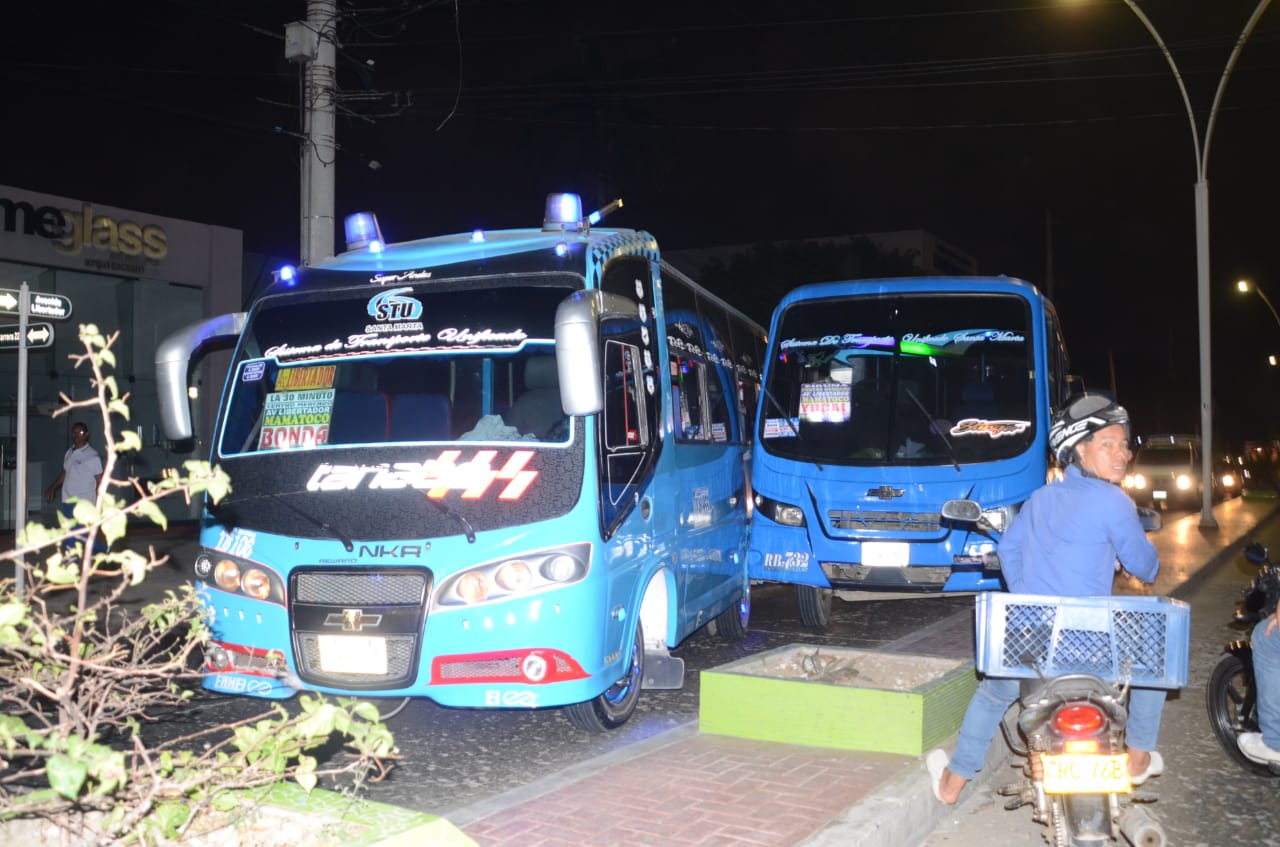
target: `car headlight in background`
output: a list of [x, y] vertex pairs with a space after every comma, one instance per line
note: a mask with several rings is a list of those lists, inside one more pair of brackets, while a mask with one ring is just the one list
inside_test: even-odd
[[1144, 475], [1140, 473], [1134, 473], [1125, 476], [1123, 483], [1123, 487], [1127, 489], [1143, 490], [1147, 487], [1147, 482]]
[[1176, 486], [1179, 490], [1186, 491], [1191, 489], [1193, 485], [1193, 482], [1190, 476], [1186, 474], [1179, 474], [1175, 481]]

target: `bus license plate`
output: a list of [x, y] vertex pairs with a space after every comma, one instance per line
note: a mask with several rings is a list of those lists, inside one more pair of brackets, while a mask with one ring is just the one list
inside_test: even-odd
[[862, 565], [869, 567], [895, 567], [900, 568], [908, 566], [909, 562], [908, 552], [909, 548], [908, 543], [890, 542], [864, 542], [862, 546]]
[[1044, 789], [1046, 794], [1098, 793], [1128, 793], [1132, 790], [1128, 770], [1126, 754], [1105, 755], [1071, 754], [1052, 755], [1046, 754], [1041, 757], [1044, 769]]
[[371, 675], [387, 675], [387, 653], [385, 639], [380, 637], [356, 636], [318, 635], [319, 660], [320, 670], [329, 673], [364, 674]]

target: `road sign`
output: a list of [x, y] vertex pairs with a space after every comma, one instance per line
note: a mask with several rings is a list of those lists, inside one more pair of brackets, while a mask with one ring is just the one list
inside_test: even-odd
[[[28, 293], [30, 298], [28, 316], [56, 320], [63, 320], [69, 317], [72, 311], [72, 304], [69, 298], [56, 294], [32, 291]], [[19, 291], [11, 289], [0, 289], [0, 314], [17, 314], [19, 307]]]
[[[54, 339], [54, 327], [48, 323], [39, 322], [28, 325], [26, 335], [28, 348], [39, 348], [52, 346]], [[19, 327], [15, 325], [0, 326], [0, 350], [7, 349], [16, 349], [19, 345]]]

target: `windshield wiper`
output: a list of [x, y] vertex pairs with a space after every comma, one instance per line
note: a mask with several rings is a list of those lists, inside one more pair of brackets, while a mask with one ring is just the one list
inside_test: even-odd
[[456, 521], [463, 527], [467, 541], [474, 544], [476, 540], [476, 535], [472, 526], [466, 518], [447, 504], [442, 501], [426, 496], [425, 499], [433, 506], [447, 516]]
[[957, 472], [961, 472], [962, 470], [952, 444], [940, 427], [937, 426], [937, 421], [910, 389], [904, 386], [903, 390], [925, 417], [929, 423], [931, 431], [938, 435], [946, 446], [950, 457]]
[[[762, 387], [762, 391], [764, 395], [777, 412], [781, 415], [794, 436], [798, 445], [802, 440], [799, 431], [790, 418], [766, 387]], [[811, 462], [821, 472], [825, 472], [825, 468], [816, 459]]]
[[[322, 531], [325, 536], [339, 541], [347, 552], [353, 552], [354, 542], [342, 532], [316, 516], [288, 501], [282, 493], [266, 493], [254, 498], [247, 498], [235, 502], [244, 503], [251, 499], [259, 499], [268, 498], [282, 505]], [[241, 523], [239, 512], [233, 506], [231, 502], [225, 500], [218, 504], [208, 503], [207, 508], [214, 517], [229, 528], [233, 528]]]

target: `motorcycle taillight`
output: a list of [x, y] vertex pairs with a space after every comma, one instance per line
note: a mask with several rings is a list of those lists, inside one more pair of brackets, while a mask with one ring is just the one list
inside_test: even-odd
[[1055, 729], [1064, 736], [1071, 737], [1095, 735], [1107, 725], [1107, 719], [1104, 713], [1095, 705], [1084, 703], [1067, 705], [1059, 709], [1054, 715], [1052, 720]]

